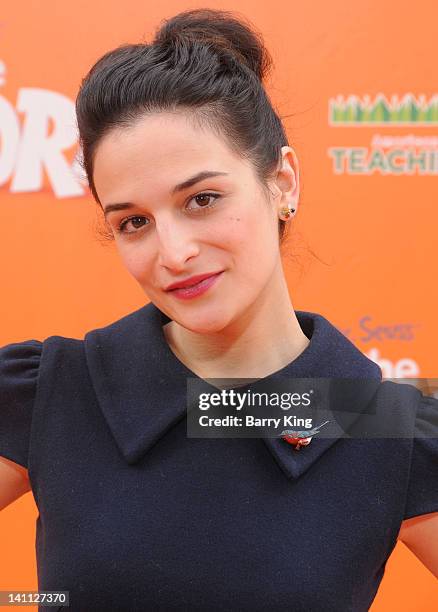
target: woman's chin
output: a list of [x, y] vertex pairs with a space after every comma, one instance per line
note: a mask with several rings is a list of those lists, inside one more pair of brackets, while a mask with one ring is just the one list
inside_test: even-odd
[[207, 313], [201, 313], [194, 308], [193, 315], [185, 313], [175, 317], [174, 320], [178, 322], [184, 328], [194, 333], [203, 334], [211, 334], [220, 332], [226, 327], [227, 322], [223, 314]]

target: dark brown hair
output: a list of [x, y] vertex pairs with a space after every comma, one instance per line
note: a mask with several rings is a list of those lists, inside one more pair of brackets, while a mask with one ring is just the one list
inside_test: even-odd
[[[85, 172], [93, 197], [100, 204], [93, 180], [93, 159], [95, 150], [103, 136], [113, 129], [131, 125], [144, 114], [166, 111], [185, 111], [195, 124], [208, 128], [225, 140], [233, 151], [252, 162], [257, 177], [262, 187], [267, 191], [267, 180], [276, 170], [280, 161], [281, 147], [289, 144], [281, 121], [271, 104], [262, 82], [272, 67], [272, 59], [264, 45], [262, 37], [245, 18], [237, 18], [231, 12], [209, 9], [197, 9], [182, 12], [164, 21], [150, 44], [133, 44], [121, 46], [104, 54], [94, 65], [82, 81], [76, 100], [76, 109], [82, 155], [80, 162]], [[285, 233], [286, 223], [279, 219], [279, 238], [282, 243]]]

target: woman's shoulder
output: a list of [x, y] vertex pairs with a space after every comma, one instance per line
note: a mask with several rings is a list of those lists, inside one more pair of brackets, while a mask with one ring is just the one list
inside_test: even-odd
[[154, 328], [152, 321], [150, 303], [115, 320], [101, 326], [97, 326], [87, 331], [82, 338], [76, 338], [65, 335], [56, 334], [48, 336], [44, 340], [30, 339], [7, 343], [0, 346], [0, 388], [4, 390], [28, 383], [37, 378], [41, 362], [50, 360], [49, 353], [59, 358], [64, 351], [83, 351], [85, 344], [99, 346], [101, 342], [107, 345], [112, 343], [116, 344], [127, 339], [132, 334], [139, 333], [139, 325], [143, 331]]
[[0, 455], [27, 469], [28, 461], [28, 442], [30, 433], [34, 400], [36, 392], [43, 342], [35, 339], [31, 339], [18, 342], [13, 342], [0, 347]]
[[26, 382], [30, 383], [38, 374], [43, 345], [43, 341], [33, 339], [29, 339], [18, 342], [11, 342], [0, 347], [0, 387], [5, 393], [10, 388], [17, 386], [26, 386]]
[[123, 351], [117, 348], [118, 341], [123, 339], [124, 347], [129, 346], [133, 335], [141, 326], [138, 316], [138, 310], [104, 326], [95, 328], [86, 333], [83, 338], [76, 338], [65, 335], [50, 335], [43, 339], [26, 339], [0, 345], [0, 456], [28, 469], [32, 424], [35, 420], [35, 409], [38, 399], [50, 397], [57, 384], [62, 388], [69, 388], [85, 382], [89, 372], [94, 383], [99, 383], [104, 374], [95, 367], [96, 357], [103, 355], [106, 361], [116, 361], [119, 367]]
[[433, 512], [438, 512], [438, 400], [436, 396], [419, 392], [418, 401], [416, 405], [410, 472], [404, 519], [410, 518]]

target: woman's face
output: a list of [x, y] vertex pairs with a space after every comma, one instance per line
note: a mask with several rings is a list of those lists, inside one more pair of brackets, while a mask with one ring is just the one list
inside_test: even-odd
[[[212, 133], [196, 128], [181, 114], [162, 114], [142, 117], [133, 127], [113, 130], [104, 137], [96, 149], [94, 161], [94, 177], [95, 187], [124, 265], [141, 286], [149, 298], [157, 307], [182, 326], [195, 332], [218, 332], [238, 320], [250, 307], [254, 308], [276, 298], [282, 272], [278, 236], [278, 208], [298, 199], [298, 184], [294, 182], [285, 201], [277, 184], [272, 185], [273, 196], [268, 199], [257, 180], [251, 164], [234, 154], [224, 142]], [[198, 293], [187, 299], [187, 295], [167, 290], [168, 286], [194, 276], [220, 273], [206, 291]], [[288, 176], [295, 177], [292, 170]]]

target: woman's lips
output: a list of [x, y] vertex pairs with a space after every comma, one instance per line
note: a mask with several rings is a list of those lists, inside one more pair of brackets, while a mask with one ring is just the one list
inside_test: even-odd
[[223, 271], [213, 275], [206, 278], [192, 286], [170, 290], [169, 293], [181, 299], [191, 299], [200, 295], [206, 292], [210, 287], [214, 285], [219, 278], [223, 273]]

